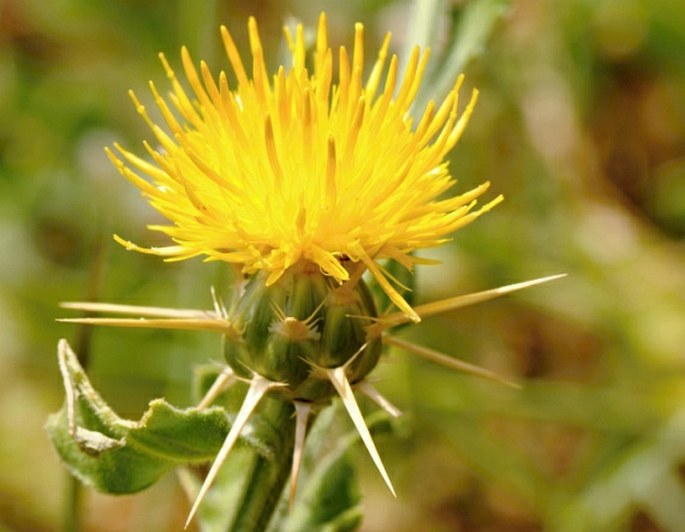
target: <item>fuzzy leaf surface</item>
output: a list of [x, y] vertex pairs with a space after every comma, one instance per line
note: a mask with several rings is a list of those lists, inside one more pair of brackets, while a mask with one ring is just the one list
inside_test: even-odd
[[179, 409], [160, 399], [153, 400], [139, 421], [134, 422], [119, 417], [95, 390], [71, 349], [65, 349], [61, 357], [67, 396], [73, 396], [73, 424], [70, 424], [68, 400], [59, 412], [50, 416], [46, 428], [55, 448], [71, 473], [88, 485], [99, 491], [115, 494], [133, 493], [148, 487], [176, 465], [208, 462], [216, 455], [231, 425], [224, 409], [217, 407], [201, 410], [195, 408]]

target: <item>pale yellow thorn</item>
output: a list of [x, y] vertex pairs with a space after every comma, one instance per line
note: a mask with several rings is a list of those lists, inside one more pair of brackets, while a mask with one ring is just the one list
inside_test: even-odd
[[210, 289], [210, 293], [212, 298], [215, 315], [224, 319], [228, 319], [228, 311], [223, 301], [219, 300], [215, 289], [213, 285]]
[[223, 319], [213, 318], [177, 318], [157, 319], [135, 318], [75, 318], [71, 319], [59, 319], [55, 321], [66, 323], [73, 323], [85, 325], [137, 328], [169, 329], [178, 330], [193, 330], [219, 332], [229, 335], [235, 335], [236, 331], [229, 322]]
[[115, 304], [109, 303], [87, 302], [61, 302], [60, 307], [68, 309], [100, 313], [128, 314], [143, 317], [170, 318], [216, 318], [220, 316], [216, 311], [211, 311], [192, 309], [182, 309], [158, 307]]
[[199, 403], [197, 404], [197, 408], [201, 410], [206, 408], [213, 403], [216, 398], [233, 384], [237, 379], [234, 372], [230, 367], [226, 366], [219, 374], [212, 384], [209, 389]]
[[483, 378], [520, 389], [521, 385], [484, 368], [456, 359], [437, 351], [396, 337], [386, 335], [382, 338], [386, 344], [392, 345], [413, 353], [427, 360], [447, 367], [454, 370]]
[[372, 384], [365, 380], [355, 385], [355, 389], [363, 393], [371, 399], [391, 416], [396, 418], [401, 416], [402, 412], [382, 395], [378, 391]]
[[[564, 277], [568, 274], [559, 274], [504, 286], [479, 292], [449, 298], [417, 306], [413, 310], [416, 314], [422, 318], [428, 317], [500, 297], [516, 291], [559, 279]], [[384, 330], [393, 327], [406, 323], [413, 320], [403, 313], [397, 312], [381, 318], [378, 322], [370, 327], [372, 333], [378, 334]]]
[[382, 462], [355, 398], [348, 380], [346, 376], [344, 366], [332, 369], [325, 369], [326, 374], [338, 393], [371, 457], [385, 482], [392, 494], [396, 497], [396, 493]]
[[303, 453], [308, 422], [311, 411], [311, 403], [299, 401], [294, 401], [296, 416], [296, 427], [294, 448], [290, 482], [289, 507], [291, 511], [293, 507], [297, 490], [297, 486]]
[[272, 388], [281, 385], [257, 375], [252, 379], [250, 387], [236, 418], [199, 491], [196, 497], [185, 523], [184, 528], [188, 527], [203, 500], [214, 481], [220, 469], [238, 438], [242, 430], [249, 419], [252, 413], [265, 394]]

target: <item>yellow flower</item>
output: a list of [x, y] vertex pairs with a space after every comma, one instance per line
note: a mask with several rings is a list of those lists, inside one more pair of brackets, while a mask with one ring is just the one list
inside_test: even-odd
[[116, 237], [125, 247], [175, 260], [199, 256], [240, 265], [244, 273], [268, 272], [267, 284], [275, 282], [288, 268], [301, 261], [316, 263], [322, 272], [342, 283], [350, 280], [350, 270], [342, 264], [345, 258], [369, 270], [394, 303], [415, 322], [420, 318], [395, 289], [378, 260], [391, 258], [409, 268], [422, 260], [409, 253], [446, 242], [446, 236], [499, 203], [501, 196], [475, 211], [476, 199], [488, 189], [487, 183], [458, 196], [444, 197], [454, 183], [444, 159], [461, 136], [478, 97], [475, 91], [461, 116], [457, 110], [461, 76], [440, 106], [430, 102], [416, 123], [410, 113], [429, 55], [415, 47], [402, 77], [398, 72], [398, 59], [394, 54], [385, 68], [390, 39], [387, 35], [367, 79], [363, 81], [364, 62], [363, 25], [357, 23], [352, 57], [342, 46], [336, 58], [328, 43], [326, 17], [320, 16], [311, 72], [307, 64], [304, 31], [299, 25], [294, 36], [285, 29], [293, 64], [268, 75], [255, 19], [248, 21], [253, 70], [249, 74], [226, 27], [221, 28], [223, 43], [237, 83], [233, 88], [223, 70], [216, 79], [203, 61], [198, 72], [186, 48], [182, 49], [182, 63], [192, 94], [188, 94], [162, 54], [161, 59], [173, 89], [165, 99], [151, 82], [153, 98], [166, 123], [167, 131], [153, 122], [136, 96], [130, 93], [139, 111], [154, 133], [157, 147], [144, 143], [154, 165], [117, 145], [119, 156], [107, 151], [120, 172], [137, 186], [155, 208], [173, 224], [149, 226], [169, 236], [176, 245], [160, 248], [143, 248]]

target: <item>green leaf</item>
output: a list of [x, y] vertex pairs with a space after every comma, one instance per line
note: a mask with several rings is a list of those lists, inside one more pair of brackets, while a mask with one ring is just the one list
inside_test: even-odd
[[[232, 524], [240, 520], [240, 514], [250, 510], [241, 502], [257, 462], [264, 459], [248, 446], [242, 446], [232, 450], [219, 472], [214, 484], [203, 501], [198, 512], [198, 524], [202, 532], [225, 532], [236, 529]], [[190, 500], [194, 499], [202, 483], [202, 479], [186, 468], [180, 468], [179, 473], [179, 478]]]
[[169, 462], [151, 457], [126, 446], [124, 438], [114, 438], [100, 431], [114, 432], [117, 428], [109, 426], [102, 427], [101, 420], [84, 414], [91, 406], [80, 400], [77, 407], [79, 423], [87, 422], [90, 428], [77, 430], [77, 438], [70, 433], [66, 408], [50, 417], [46, 427], [53, 444], [70, 472], [84, 483], [99, 491], [114, 494], [134, 493], [148, 487], [156, 481], [173, 465]]
[[287, 520], [283, 529], [287, 532], [304, 532], [310, 530], [328, 530], [332, 531], [355, 530], [362, 520], [362, 511], [359, 503], [361, 498], [357, 484], [356, 471], [349, 452], [349, 446], [345, 442], [320, 461], [310, 476], [292, 515]]
[[[429, 100], [443, 98], [452, 88], [459, 74], [463, 72], [471, 61], [483, 53], [497, 23], [508, 11], [511, 0], [471, 0], [464, 4], [463, 8], [454, 8], [452, 37], [447, 48], [440, 51], [440, 63], [433, 64], [430, 71], [429, 82], [424, 85], [425, 89], [420, 93], [415, 104], [415, 109], [423, 109]], [[427, 44], [435, 50], [440, 50], [439, 42], [440, 32], [434, 30], [437, 25], [437, 20], [425, 20], [438, 18], [445, 15], [442, 9], [428, 10], [422, 2], [417, 2], [416, 12], [420, 15], [414, 24], [420, 24]], [[446, 8], [445, 3], [440, 3], [440, 8]]]
[[510, 0], [473, 0], [465, 4], [463, 11], [459, 12], [457, 27], [450, 49], [444, 64], [450, 70], [442, 73], [446, 88], [466, 67], [468, 63], [483, 52], [496, 24], [509, 9]]
[[192, 408], [181, 410], [160, 399], [154, 399], [139, 423], [128, 431], [126, 438], [128, 444], [151, 456], [157, 456], [166, 460], [184, 464], [196, 462], [206, 462], [212, 460], [218, 451], [230, 428], [229, 422], [223, 409], [218, 407], [202, 410]]
[[178, 409], [160, 399], [153, 400], [140, 420], [136, 422], [120, 418], [94, 389], [73, 352], [65, 342], [60, 342], [59, 359], [66, 395], [65, 405], [59, 412], [50, 416], [46, 427], [53, 444], [70, 471], [86, 484], [106, 493], [131, 493], [147, 488], [175, 465], [210, 461], [215, 456], [228, 432], [230, 425], [224, 409], [219, 407], [202, 410], [196, 408]]

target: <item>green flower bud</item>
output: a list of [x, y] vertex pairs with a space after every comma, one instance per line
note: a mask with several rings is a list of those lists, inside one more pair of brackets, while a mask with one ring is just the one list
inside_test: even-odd
[[363, 281], [339, 284], [332, 278], [323, 274], [315, 264], [305, 263], [293, 266], [273, 284], [266, 286], [266, 273], [258, 273], [248, 280], [243, 290], [229, 311], [229, 321], [241, 334], [239, 338], [226, 338], [224, 352], [228, 364], [237, 375], [250, 379], [254, 373], [287, 385], [278, 389], [290, 399], [318, 402], [328, 400], [336, 393], [328, 378], [321, 370], [345, 366], [348, 380], [352, 384], [360, 381], [376, 366], [381, 352], [381, 340], [377, 337], [367, 339], [368, 318], [378, 316], [371, 294]]

